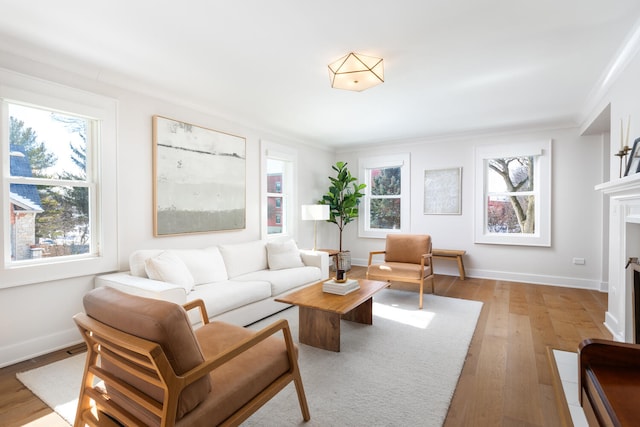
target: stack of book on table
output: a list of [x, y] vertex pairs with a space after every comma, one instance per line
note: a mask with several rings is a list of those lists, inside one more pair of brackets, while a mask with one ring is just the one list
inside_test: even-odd
[[358, 289], [359, 289], [359, 285], [358, 280], [354, 279], [347, 279], [344, 283], [340, 283], [333, 279], [323, 283], [323, 291], [329, 293], [341, 295], [345, 295]]

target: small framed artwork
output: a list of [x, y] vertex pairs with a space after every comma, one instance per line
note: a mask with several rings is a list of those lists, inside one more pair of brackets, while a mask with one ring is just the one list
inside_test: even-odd
[[246, 142], [245, 138], [213, 130], [187, 123], [159, 116], [153, 116], [153, 143], [154, 235], [159, 236], [241, 229], [245, 229], [246, 195]]
[[450, 169], [425, 170], [424, 177], [424, 214], [457, 215], [461, 215], [461, 180], [462, 168], [448, 168]]
[[625, 176], [632, 175], [640, 171], [640, 138], [637, 138], [634, 142], [631, 152], [630, 157], [627, 163], [626, 171], [625, 172]]

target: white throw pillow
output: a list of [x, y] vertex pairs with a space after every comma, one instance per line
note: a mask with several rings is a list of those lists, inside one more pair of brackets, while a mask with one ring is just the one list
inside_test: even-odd
[[227, 273], [222, 256], [216, 246], [204, 249], [178, 249], [172, 250], [183, 262], [193, 277], [195, 286], [205, 284], [227, 280], [228, 278]]
[[183, 287], [188, 294], [194, 288], [194, 278], [183, 261], [175, 254], [170, 251], [166, 251], [154, 257], [148, 258], [145, 262], [145, 269], [147, 276], [151, 279], [175, 284]]
[[304, 267], [304, 263], [302, 261], [299, 250], [294, 240], [289, 240], [282, 242], [267, 242], [267, 253], [269, 269], [276, 270], [300, 267]]

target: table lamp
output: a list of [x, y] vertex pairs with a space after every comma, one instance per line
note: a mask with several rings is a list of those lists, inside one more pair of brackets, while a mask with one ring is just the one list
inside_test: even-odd
[[329, 205], [320, 205], [318, 204], [314, 205], [301, 205], [301, 220], [314, 220], [314, 244], [313, 251], [317, 250], [316, 244], [317, 240], [317, 221], [323, 220], [327, 220], [330, 218], [330, 214]]

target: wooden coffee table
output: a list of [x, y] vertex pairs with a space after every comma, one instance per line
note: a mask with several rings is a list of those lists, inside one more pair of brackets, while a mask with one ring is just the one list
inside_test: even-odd
[[319, 348], [337, 352], [340, 352], [340, 323], [342, 319], [369, 325], [373, 324], [372, 307], [372, 298], [375, 293], [388, 286], [388, 282], [359, 279], [360, 289], [345, 295], [339, 295], [323, 292], [322, 287], [323, 281], [276, 299], [276, 301], [299, 306], [299, 342]]

